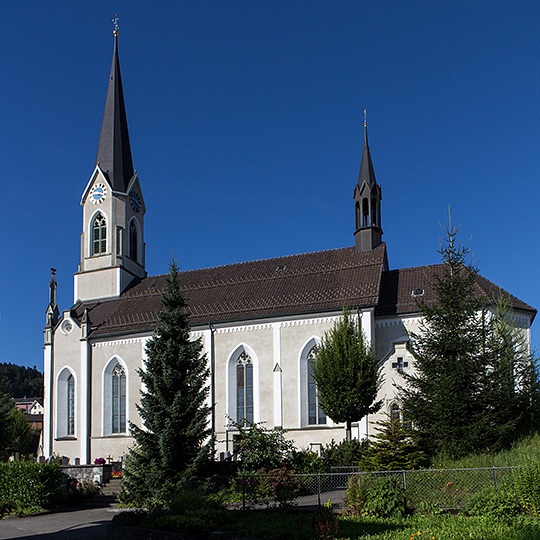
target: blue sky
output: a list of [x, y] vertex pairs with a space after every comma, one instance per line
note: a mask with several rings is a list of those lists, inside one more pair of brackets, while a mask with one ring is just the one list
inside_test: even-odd
[[[540, 307], [538, 225], [540, 162], [540, 4], [536, 1], [497, 2], [369, 1], [290, 0], [286, 1], [40, 2], [3, 0], [0, 12], [0, 80], [2, 191], [0, 202], [3, 237], [0, 307], [0, 361], [42, 367], [42, 346], [50, 267], [57, 267], [60, 309], [70, 308], [82, 226], [81, 195], [94, 167], [112, 53], [112, 13], [120, 16], [119, 50], [134, 164], [139, 174], [147, 208], [145, 236], [148, 274], [165, 273], [173, 252], [183, 270], [352, 245], [354, 217], [352, 195], [359, 169], [363, 137], [363, 110], [367, 107], [369, 139], [376, 177], [383, 190], [382, 221], [391, 269], [436, 263], [441, 228], [451, 207], [453, 221], [461, 225], [461, 239], [470, 243], [481, 274], [535, 307]], [[533, 324], [533, 343], [540, 346], [540, 331]]]

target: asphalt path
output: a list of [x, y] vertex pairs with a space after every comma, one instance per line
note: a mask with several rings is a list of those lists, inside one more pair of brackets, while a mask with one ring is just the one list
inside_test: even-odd
[[107, 540], [107, 526], [118, 511], [113, 508], [75, 508], [60, 512], [23, 517], [10, 517], [0, 520], [0, 540], [31, 539], [38, 540]]

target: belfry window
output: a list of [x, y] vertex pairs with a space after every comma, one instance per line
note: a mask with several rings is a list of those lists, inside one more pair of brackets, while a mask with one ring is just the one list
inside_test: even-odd
[[371, 221], [373, 226], [377, 226], [377, 202], [375, 198], [372, 200], [371, 208], [372, 206], [372, 217]]
[[112, 372], [112, 433], [126, 433], [126, 377], [125, 372], [121, 365], [117, 363]]
[[358, 229], [360, 228], [361, 224], [360, 209], [360, 205], [358, 201], [355, 204], [355, 228]]
[[365, 227], [369, 227], [370, 225], [369, 206], [368, 199], [364, 198], [362, 202], [362, 226]]
[[138, 232], [137, 225], [133, 219], [130, 224], [129, 233], [129, 255], [132, 260], [137, 261], [138, 259]]
[[250, 423], [254, 422], [253, 379], [253, 364], [251, 359], [244, 350], [239, 356], [236, 362], [236, 418], [237, 422], [241, 422], [241, 420], [245, 420]]
[[105, 217], [99, 212], [95, 217], [92, 224], [92, 255], [100, 255], [106, 253], [107, 242], [106, 239], [107, 234]]
[[74, 436], [75, 414], [75, 389], [74, 378], [72, 374], [70, 374], [67, 379], [67, 398], [66, 402], [67, 408], [67, 431], [66, 436]]
[[313, 363], [315, 359], [315, 355], [317, 348], [315, 345], [308, 354], [307, 359], [307, 375], [308, 379], [307, 383], [308, 413], [308, 425], [321, 425], [326, 424], [326, 416], [320, 406], [318, 393], [315, 380], [313, 376]]

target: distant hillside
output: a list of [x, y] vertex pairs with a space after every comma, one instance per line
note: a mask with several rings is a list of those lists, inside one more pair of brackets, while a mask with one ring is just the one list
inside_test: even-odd
[[8, 363], [0, 363], [0, 391], [15, 398], [20, 397], [43, 397], [43, 375], [35, 368], [30, 368]]

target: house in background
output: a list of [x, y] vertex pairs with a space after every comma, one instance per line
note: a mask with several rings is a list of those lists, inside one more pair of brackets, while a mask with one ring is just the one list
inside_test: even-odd
[[[323, 335], [334, 326], [345, 304], [359, 314], [365, 333], [383, 367], [385, 382], [379, 396], [385, 401], [381, 412], [353, 425], [353, 435], [359, 438], [369, 436], [372, 424], [386, 413], [396, 414], [395, 383], [403, 384], [403, 373], [414, 369], [414, 360], [407, 346], [409, 333], [418, 330], [420, 319], [415, 298], [422, 296], [428, 302], [435, 301], [428, 279], [442, 268], [440, 265], [390, 270], [383, 235], [381, 211], [382, 190], [376, 181], [364, 124], [364, 142], [357, 181], [350, 180], [354, 198], [350, 209], [353, 246], [183, 272], [179, 275], [182, 289], [189, 302], [193, 338], [201, 338], [210, 370], [210, 400], [215, 406], [210, 420], [219, 455], [232, 450], [237, 432], [230, 419], [265, 423], [266, 427], [284, 427], [298, 447], [315, 448], [344, 438], [344, 426], [335, 423], [320, 410], [310, 362]], [[133, 166], [118, 55], [118, 38], [115, 34], [112, 65], [95, 167], [86, 186], [81, 184], [82, 225], [80, 263], [74, 277], [74, 304], [60, 313], [57, 303], [55, 275], [50, 279], [44, 349], [44, 398], [43, 455], [55, 453], [86, 464], [103, 455], [120, 460], [131, 444], [129, 421], [141, 425], [136, 407], [142, 387], [137, 370], [144, 366], [146, 345], [158, 323], [159, 300], [165, 289], [166, 275], [148, 276], [145, 267], [145, 216], [147, 209], [140, 179]], [[536, 312], [532, 307], [478, 275], [476, 293], [488, 300], [502, 294], [513, 308], [517, 321], [530, 339], [530, 327]], [[339, 245], [348, 239], [335, 239]]]

